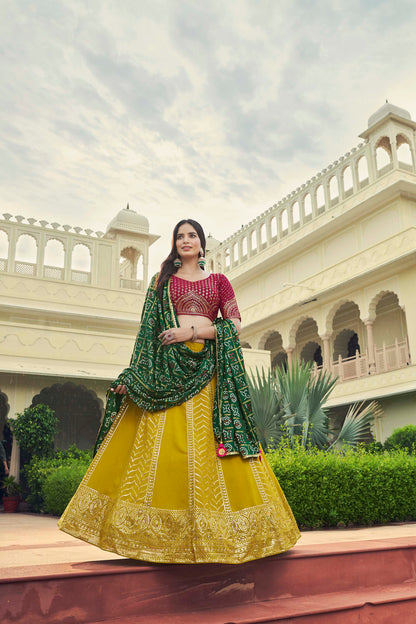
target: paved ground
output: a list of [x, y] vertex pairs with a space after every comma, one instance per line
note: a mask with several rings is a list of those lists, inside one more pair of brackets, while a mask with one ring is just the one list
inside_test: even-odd
[[[17, 566], [40, 565], [56, 563], [65, 563], [124, 559], [117, 555], [100, 549], [76, 539], [60, 531], [57, 527], [57, 518], [43, 515], [23, 513], [12, 514], [0, 512], [0, 568], [5, 568]], [[416, 539], [416, 523], [399, 523], [380, 527], [311, 531], [304, 532], [298, 544], [303, 546], [357, 541], [362, 540], [374, 540], [396, 538], [408, 538], [414, 543]]]

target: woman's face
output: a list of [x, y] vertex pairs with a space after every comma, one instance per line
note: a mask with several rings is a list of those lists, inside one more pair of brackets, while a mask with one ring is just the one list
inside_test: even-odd
[[184, 223], [178, 230], [176, 241], [176, 248], [178, 255], [182, 258], [197, 258], [201, 249], [201, 243], [198, 235], [195, 229], [188, 223]]

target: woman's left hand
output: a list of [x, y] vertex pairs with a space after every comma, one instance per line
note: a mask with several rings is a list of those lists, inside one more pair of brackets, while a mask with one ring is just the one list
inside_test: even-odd
[[163, 345], [169, 345], [174, 344], [179, 342], [190, 341], [193, 335], [193, 328], [183, 328], [179, 327], [177, 328], [172, 328], [164, 331], [158, 336], [161, 340]]

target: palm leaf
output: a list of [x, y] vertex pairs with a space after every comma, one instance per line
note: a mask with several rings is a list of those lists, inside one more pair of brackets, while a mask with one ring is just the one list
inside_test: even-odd
[[255, 373], [251, 372], [247, 377], [254, 417], [256, 424], [256, 429], [262, 446], [266, 451], [271, 442], [275, 447], [282, 435], [282, 420], [283, 412], [279, 395], [276, 390], [274, 378], [270, 371], [259, 371], [257, 368]]
[[336, 439], [329, 448], [338, 448], [344, 445], [355, 446], [366, 439], [371, 432], [371, 425], [374, 419], [383, 413], [382, 409], [376, 401], [373, 401], [364, 407], [364, 402], [352, 404], [349, 408], [342, 427]]

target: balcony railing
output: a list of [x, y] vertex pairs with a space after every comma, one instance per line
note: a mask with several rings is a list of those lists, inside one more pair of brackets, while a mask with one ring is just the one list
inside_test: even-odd
[[[373, 358], [370, 359], [367, 353], [359, 353], [357, 349], [355, 356], [347, 358], [338, 357], [338, 360], [331, 362], [330, 371], [333, 375], [338, 377], [338, 381], [342, 382], [363, 377], [370, 375], [383, 373], [405, 367], [411, 364], [408, 341], [406, 337], [406, 340], [400, 342], [396, 339], [394, 344], [386, 346], [384, 342], [382, 347], [375, 347]], [[317, 372], [324, 367], [315, 365], [315, 371]]]

